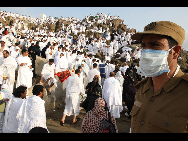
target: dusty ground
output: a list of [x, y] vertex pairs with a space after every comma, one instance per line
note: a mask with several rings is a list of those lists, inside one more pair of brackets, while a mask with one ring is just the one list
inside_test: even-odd
[[[50, 133], [81, 133], [81, 125], [84, 117], [86, 113], [84, 109], [80, 111], [80, 115], [79, 113], [78, 118], [80, 118], [80, 121], [79, 121], [75, 124], [72, 123], [73, 116], [68, 117], [67, 115], [65, 122], [65, 126], [60, 126], [60, 121], [63, 115], [64, 107], [65, 104], [63, 102], [61, 105], [57, 106], [55, 110], [46, 111], [47, 121], [47, 126]], [[124, 115], [127, 110], [124, 107], [124, 109], [121, 113], [121, 118], [117, 119], [116, 120], [117, 125], [119, 134], [120, 133], [129, 133], [130, 128], [131, 124], [131, 120], [127, 117]], [[33, 79], [33, 85], [35, 85], [40, 79], [40, 77], [36, 77], [38, 78]], [[125, 104], [123, 101], [123, 106], [125, 106]]]
[[[72, 122], [73, 116], [67, 117], [66, 118], [65, 122], [65, 126], [60, 126], [60, 121], [62, 117], [64, 109], [64, 106], [59, 106], [61, 107], [54, 109], [56, 110], [51, 110], [46, 112], [47, 118], [47, 126], [50, 133], [81, 133], [81, 125], [86, 112], [84, 111], [86, 110], [81, 110], [80, 114], [78, 116], [80, 119], [81, 120], [77, 122], [79, 123], [73, 124]], [[120, 119], [116, 119], [116, 121], [119, 133], [129, 133], [130, 128], [131, 124], [131, 120], [123, 114], [128, 110], [124, 109], [121, 114], [121, 118]]]

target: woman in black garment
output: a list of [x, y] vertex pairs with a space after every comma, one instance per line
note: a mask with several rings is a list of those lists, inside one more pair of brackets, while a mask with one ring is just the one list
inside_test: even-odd
[[94, 77], [92, 82], [89, 83], [86, 87], [87, 98], [86, 99], [82, 104], [82, 106], [86, 111], [87, 112], [93, 109], [94, 107], [95, 100], [100, 97], [102, 97], [102, 89], [98, 82], [99, 81], [99, 77], [98, 75], [94, 75], [96, 76]]

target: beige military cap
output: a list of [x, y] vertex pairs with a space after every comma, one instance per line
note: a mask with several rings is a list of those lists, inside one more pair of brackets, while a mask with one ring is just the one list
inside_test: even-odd
[[155, 34], [171, 36], [174, 40], [178, 42], [179, 45], [182, 45], [184, 40], [185, 40], [185, 30], [180, 26], [172, 22], [168, 21], [156, 21], [158, 22], [153, 22], [144, 27], [144, 32], [139, 32], [135, 34], [131, 37], [134, 41], [135, 40], [141, 41], [142, 40], [142, 36], [145, 34]]

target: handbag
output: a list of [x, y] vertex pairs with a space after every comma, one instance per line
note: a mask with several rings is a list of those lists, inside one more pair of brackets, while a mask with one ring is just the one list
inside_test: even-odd
[[108, 120], [104, 118], [102, 119], [100, 127], [98, 133], [116, 133], [116, 130], [114, 125], [111, 121], [111, 115], [109, 111], [108, 110], [108, 114], [109, 120]]

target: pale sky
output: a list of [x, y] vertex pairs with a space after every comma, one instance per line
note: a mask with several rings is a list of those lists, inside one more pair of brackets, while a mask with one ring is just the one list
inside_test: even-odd
[[128, 25], [129, 28], [133, 28], [138, 29], [136, 30], [140, 32], [143, 31], [144, 27], [145, 26], [150, 23], [156, 21], [170, 21], [176, 23], [184, 28], [184, 29], [186, 33], [186, 38], [182, 47], [183, 48], [187, 50], [188, 50], [188, 8], [186, 7], [0, 7], [0, 9], [4, 11], [8, 11], [20, 14], [20, 15], [24, 15], [39, 18], [39, 15], [43, 13], [48, 16], [51, 16], [60, 18], [61, 16], [65, 17], [69, 17], [69, 16], [81, 19], [81, 20], [85, 18], [85, 16], [92, 15], [96, 15], [99, 11], [99, 13], [108, 14], [110, 13], [111, 16], [118, 16], [122, 19], [124, 20], [124, 24]]

